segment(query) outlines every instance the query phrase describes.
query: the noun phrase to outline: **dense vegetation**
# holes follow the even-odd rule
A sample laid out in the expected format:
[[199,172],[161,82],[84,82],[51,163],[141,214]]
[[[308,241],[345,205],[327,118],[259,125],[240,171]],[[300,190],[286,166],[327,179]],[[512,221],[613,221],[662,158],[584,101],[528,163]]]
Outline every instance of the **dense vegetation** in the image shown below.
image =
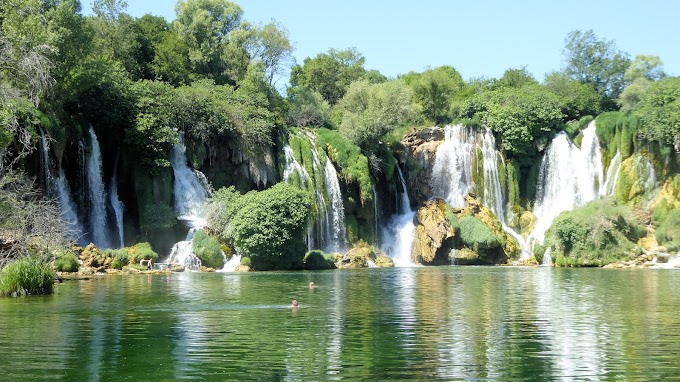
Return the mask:
[[[190,167],[204,171],[218,189],[211,200],[209,228],[222,242],[234,246],[255,269],[301,269],[305,250],[301,237],[311,213],[309,196],[293,187],[273,184],[281,180],[274,151],[294,128],[314,129],[317,144],[341,173],[350,241],[371,239],[373,191],[394,195],[396,158],[401,137],[408,129],[461,121],[492,130],[507,164],[509,198],[514,208],[531,206],[540,155],[556,132],[565,130],[573,138],[595,115],[607,165],[618,151],[625,160],[639,153],[665,180],[680,170],[677,152],[680,148],[680,79],[665,76],[659,56],[638,55],[632,60],[611,41],[598,38],[592,31],[573,31],[565,38],[565,68],[538,80],[523,68],[508,69],[500,79],[477,78],[466,81],[453,66],[443,66],[390,78],[365,67],[365,57],[354,48],[328,50],[294,65],[292,44],[286,28],[275,21],[261,26],[247,21],[240,5],[224,0],[179,0],[173,22],[151,14],[136,18],[127,14],[124,0],[94,0],[93,15],[82,15],[80,0],[11,0],[0,3],[0,267],[15,259],[35,255],[51,261],[54,249],[66,247],[68,235],[50,190],[49,180],[37,170],[39,129],[48,135],[54,170],[61,169],[70,180],[78,179],[78,150],[90,125],[101,138],[108,173],[120,167],[121,195],[135,242],[148,242],[111,254],[116,267],[157,256],[158,245],[176,237],[177,221],[172,203],[170,153],[177,141],[185,140]],[[223,262],[216,239],[200,233],[194,244],[206,265],[217,267]],[[643,190],[630,193],[636,183],[633,171],[618,179],[617,200],[641,208]],[[678,243],[672,228],[675,205],[668,203],[652,222],[659,227],[659,241]],[[275,86],[292,66],[285,96]],[[60,269],[72,269],[72,258],[62,257],[53,264]],[[462,240],[482,234],[474,230],[463,232]],[[291,146],[311,144],[292,139]],[[471,219],[461,227],[476,227]]]

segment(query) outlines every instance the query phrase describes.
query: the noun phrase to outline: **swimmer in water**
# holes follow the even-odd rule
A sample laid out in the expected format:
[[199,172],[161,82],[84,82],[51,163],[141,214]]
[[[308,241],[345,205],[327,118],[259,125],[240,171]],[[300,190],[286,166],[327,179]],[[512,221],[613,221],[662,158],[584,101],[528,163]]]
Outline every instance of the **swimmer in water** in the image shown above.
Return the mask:
[[314,282],[313,281],[309,283],[309,289],[314,289],[316,286]]
[[296,309],[300,306],[299,305],[298,301],[294,299],[295,300],[292,300],[291,304],[291,308]]

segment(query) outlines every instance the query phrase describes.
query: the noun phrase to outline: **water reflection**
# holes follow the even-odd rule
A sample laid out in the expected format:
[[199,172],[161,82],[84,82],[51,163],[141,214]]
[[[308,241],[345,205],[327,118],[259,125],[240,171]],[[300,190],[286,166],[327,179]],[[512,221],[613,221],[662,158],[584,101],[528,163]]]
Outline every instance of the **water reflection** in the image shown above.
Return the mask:
[[[680,302],[680,273],[666,270],[600,270],[537,268],[449,268],[413,268],[320,272],[230,274],[181,274],[168,276],[110,277],[63,283],[53,296],[18,299],[0,299],[0,375],[9,380],[167,380],[190,379],[213,380],[553,380],[662,380],[680,376],[680,316],[676,313]],[[300,301],[300,309],[294,313],[288,306],[292,298]],[[307,286],[312,280],[318,285],[311,291]]]

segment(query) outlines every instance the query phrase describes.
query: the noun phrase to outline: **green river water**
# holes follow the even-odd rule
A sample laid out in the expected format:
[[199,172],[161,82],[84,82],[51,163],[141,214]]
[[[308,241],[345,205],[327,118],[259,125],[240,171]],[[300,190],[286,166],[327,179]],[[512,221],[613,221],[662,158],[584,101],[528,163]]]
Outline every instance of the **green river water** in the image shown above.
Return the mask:
[[[442,267],[428,268],[365,269],[350,271],[253,273],[187,273],[166,275],[104,276],[58,284],[54,296],[0,299],[0,380],[128,381],[198,380],[319,381],[444,380],[611,381],[680,379],[680,271],[482,267]],[[288,308],[292,298],[301,301],[298,311]],[[308,282],[314,281],[318,287],[310,291]]]

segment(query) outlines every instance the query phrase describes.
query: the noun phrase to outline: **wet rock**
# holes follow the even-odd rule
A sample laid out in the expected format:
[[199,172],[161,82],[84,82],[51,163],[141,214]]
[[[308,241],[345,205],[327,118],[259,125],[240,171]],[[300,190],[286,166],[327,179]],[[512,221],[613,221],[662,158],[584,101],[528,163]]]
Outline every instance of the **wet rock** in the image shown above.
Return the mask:
[[407,183],[412,198],[417,204],[421,204],[428,200],[432,194],[432,189],[430,181],[437,148],[444,140],[445,136],[443,128],[432,127],[414,131],[404,136],[401,142],[404,147],[404,151],[400,161],[408,161],[417,164],[417,171],[406,173]]
[[448,254],[453,247],[453,239],[456,233],[455,229],[447,219],[446,214],[447,205],[442,199],[436,199],[426,203],[420,208],[416,214],[416,225],[413,255],[413,261],[419,263],[432,265],[449,264]]

